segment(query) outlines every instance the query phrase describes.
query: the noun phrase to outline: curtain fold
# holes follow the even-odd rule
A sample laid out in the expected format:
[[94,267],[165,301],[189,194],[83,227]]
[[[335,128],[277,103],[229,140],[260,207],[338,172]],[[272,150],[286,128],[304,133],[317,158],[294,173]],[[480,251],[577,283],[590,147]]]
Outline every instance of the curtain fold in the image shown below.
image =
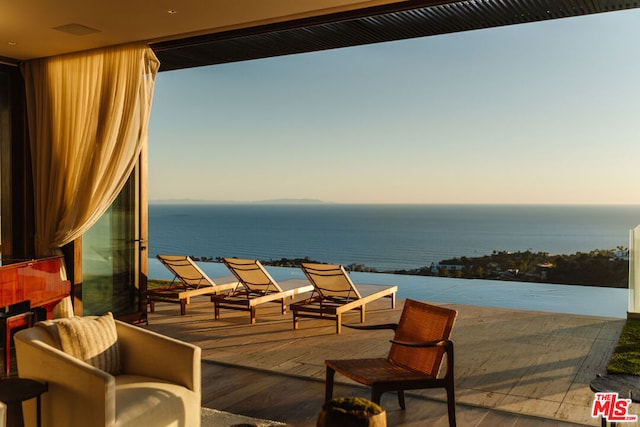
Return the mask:
[[111,204],[123,187],[136,164],[141,148],[146,143],[155,77],[160,65],[152,50],[145,45],[127,45],[28,61],[23,66],[27,98],[27,107],[34,185],[36,256],[41,257],[53,255],[57,249],[79,237],[94,224]]

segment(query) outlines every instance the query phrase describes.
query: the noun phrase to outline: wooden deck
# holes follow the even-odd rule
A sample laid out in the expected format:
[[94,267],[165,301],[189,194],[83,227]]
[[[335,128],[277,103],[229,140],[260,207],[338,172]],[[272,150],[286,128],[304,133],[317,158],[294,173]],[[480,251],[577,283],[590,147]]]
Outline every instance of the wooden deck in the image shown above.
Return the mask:
[[[625,320],[575,315],[511,310],[482,307],[441,304],[458,309],[459,315],[452,337],[456,347],[456,396],[458,426],[540,426],[601,425],[590,414],[593,395],[588,385],[597,373],[603,373]],[[185,316],[181,316],[177,307],[171,304],[157,304],[155,313],[149,313],[149,329],[199,345],[202,349],[203,406],[255,417],[278,420],[299,427],[314,426],[324,395],[324,360],[328,358],[377,357],[387,355],[389,331],[358,331],[347,329],[337,336],[334,322],[314,319],[302,319],[298,330],[293,330],[291,313],[282,315],[278,306],[258,307],[257,324],[250,325],[246,315],[228,310],[221,320],[214,320],[212,303],[204,297],[192,300]],[[407,392],[407,411],[400,410],[394,393],[383,394],[382,405],[387,410],[389,426],[446,426],[447,422],[444,390]],[[368,305],[368,324],[395,322],[399,317],[404,301],[399,301],[396,309],[391,309],[386,299]],[[334,395],[370,396],[368,390],[337,375]],[[344,323],[359,323],[359,312],[344,315]],[[634,403],[629,413],[640,414]]]
[[[315,427],[324,392],[324,381],[257,369],[203,361],[203,406],[243,415],[285,422],[293,427]],[[395,395],[384,396],[382,403],[386,409],[388,426],[422,427],[427,426],[448,426],[447,409],[445,402],[427,398],[411,393],[407,393],[407,409],[403,411],[399,409]],[[465,427],[511,427],[575,427],[584,425],[511,413],[457,403],[456,411],[458,426]],[[360,387],[341,384],[336,386],[334,395],[369,397],[368,390]]]

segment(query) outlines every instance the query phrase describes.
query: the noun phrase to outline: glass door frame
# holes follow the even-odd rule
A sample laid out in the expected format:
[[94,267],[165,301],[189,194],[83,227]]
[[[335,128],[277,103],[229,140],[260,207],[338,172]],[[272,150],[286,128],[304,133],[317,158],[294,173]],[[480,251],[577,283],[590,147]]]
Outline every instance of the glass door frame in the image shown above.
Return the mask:
[[[144,143],[137,164],[132,173],[135,188],[133,192],[135,199],[135,219],[138,223],[134,226],[135,232],[133,236],[128,236],[129,242],[135,245],[133,265],[134,271],[134,289],[137,289],[137,306],[129,313],[115,316],[120,320],[130,323],[147,323],[147,302],[146,298],[148,271],[148,252],[147,248],[148,236],[148,144]],[[83,315],[83,282],[82,259],[82,236],[65,248],[65,259],[73,259],[73,280],[74,310],[76,315]]]

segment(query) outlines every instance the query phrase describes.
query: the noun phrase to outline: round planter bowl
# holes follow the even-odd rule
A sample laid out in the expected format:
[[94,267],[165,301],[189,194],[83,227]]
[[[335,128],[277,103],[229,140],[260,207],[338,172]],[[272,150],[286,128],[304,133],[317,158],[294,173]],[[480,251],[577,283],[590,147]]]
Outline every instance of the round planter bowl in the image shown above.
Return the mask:
[[[327,409],[323,406],[319,414],[317,422],[317,427],[386,427],[387,423],[386,414],[384,410],[376,414],[366,414],[361,411],[351,412],[347,409],[355,399],[362,401],[369,402],[364,399],[358,398],[348,398],[343,400],[347,406],[345,408],[346,412]],[[372,405],[375,404],[368,402]]]

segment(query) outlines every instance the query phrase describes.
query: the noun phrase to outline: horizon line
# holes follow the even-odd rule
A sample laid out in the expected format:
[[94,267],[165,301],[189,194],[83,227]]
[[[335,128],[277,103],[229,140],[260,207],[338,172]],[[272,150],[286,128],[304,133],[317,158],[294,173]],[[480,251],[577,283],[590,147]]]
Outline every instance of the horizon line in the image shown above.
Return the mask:
[[289,204],[326,205],[449,205],[470,206],[474,205],[483,206],[491,205],[500,206],[604,206],[640,206],[640,202],[567,202],[563,203],[553,202],[377,202],[373,201],[369,202],[344,202],[326,201],[318,199],[304,198],[299,199],[293,198],[266,199],[264,200],[228,200],[194,199],[185,198],[183,199],[150,199],[148,204]]

